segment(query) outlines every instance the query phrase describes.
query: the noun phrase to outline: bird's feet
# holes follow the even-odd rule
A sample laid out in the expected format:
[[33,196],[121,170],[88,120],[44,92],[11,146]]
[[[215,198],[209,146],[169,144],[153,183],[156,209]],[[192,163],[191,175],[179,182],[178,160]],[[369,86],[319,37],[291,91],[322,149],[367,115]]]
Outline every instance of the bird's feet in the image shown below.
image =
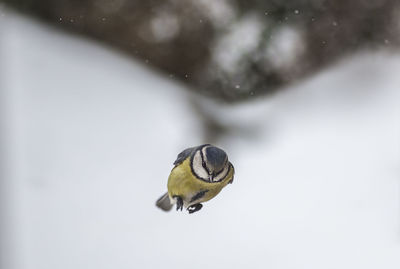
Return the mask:
[[179,196],[175,196],[172,198],[176,198],[176,209],[177,211],[180,210],[182,211],[183,207],[183,201],[181,197]]
[[203,206],[202,204],[198,203],[199,204],[195,204],[188,207],[187,209],[190,215],[191,214],[195,212],[200,210]]

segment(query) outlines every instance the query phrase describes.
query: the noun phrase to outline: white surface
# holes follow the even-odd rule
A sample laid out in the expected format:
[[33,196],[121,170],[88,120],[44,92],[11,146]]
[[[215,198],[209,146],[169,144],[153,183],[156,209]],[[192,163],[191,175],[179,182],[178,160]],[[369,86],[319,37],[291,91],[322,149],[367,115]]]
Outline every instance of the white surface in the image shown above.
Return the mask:
[[223,121],[241,126],[253,126],[260,132],[250,137],[235,133],[221,141],[237,171],[234,183],[194,215],[178,212],[164,213],[155,208],[154,202],[163,191],[176,154],[184,147],[201,142],[195,118],[188,107],[183,89],[125,59],[93,44],[57,32],[20,17],[7,15],[0,18],[0,33],[2,93],[6,97],[5,132],[8,136],[9,180],[5,181],[9,194],[8,210],[13,213],[8,222],[12,229],[8,241],[15,244],[5,255],[16,254],[14,268],[52,269],[59,268],[260,268],[400,268],[400,166],[400,76],[400,56],[387,54],[363,54],[349,59],[278,95],[235,107],[214,110]]

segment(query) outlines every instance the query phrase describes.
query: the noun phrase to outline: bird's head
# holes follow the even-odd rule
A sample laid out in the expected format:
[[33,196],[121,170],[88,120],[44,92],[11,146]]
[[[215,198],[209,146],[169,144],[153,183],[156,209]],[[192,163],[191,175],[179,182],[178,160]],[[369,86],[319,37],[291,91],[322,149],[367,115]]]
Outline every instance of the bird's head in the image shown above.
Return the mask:
[[193,171],[197,177],[205,181],[212,182],[219,182],[223,180],[226,176],[228,174],[229,168],[228,156],[223,150],[217,147],[210,145],[203,145],[196,150],[193,156],[192,165]]

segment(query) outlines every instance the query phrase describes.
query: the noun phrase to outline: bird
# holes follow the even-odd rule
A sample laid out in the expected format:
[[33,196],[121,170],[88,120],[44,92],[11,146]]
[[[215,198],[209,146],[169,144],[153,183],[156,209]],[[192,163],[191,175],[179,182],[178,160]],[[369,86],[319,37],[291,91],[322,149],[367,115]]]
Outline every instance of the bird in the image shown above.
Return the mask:
[[225,151],[217,147],[210,144],[204,144],[199,146],[188,148],[179,153],[173,164],[174,166],[169,176],[167,185],[168,191],[156,201],[156,206],[165,211],[170,211],[172,207],[176,204],[176,210],[182,210],[184,208],[191,214],[198,211],[203,207],[202,203],[214,198],[224,187],[233,182],[235,170],[233,165],[229,162],[228,157]]

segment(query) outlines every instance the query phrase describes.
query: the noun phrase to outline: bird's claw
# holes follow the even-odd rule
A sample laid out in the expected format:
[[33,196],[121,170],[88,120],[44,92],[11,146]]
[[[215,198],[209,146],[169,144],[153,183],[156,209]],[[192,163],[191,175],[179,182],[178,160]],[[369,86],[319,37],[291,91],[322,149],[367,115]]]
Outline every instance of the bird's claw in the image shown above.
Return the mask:
[[180,210],[182,211],[183,207],[183,201],[181,197],[179,196],[174,196],[175,199],[176,197],[176,209],[177,211]]
[[198,211],[202,208],[202,204],[198,203],[199,204],[195,204],[188,207],[187,209],[190,215],[191,214],[195,212]]

